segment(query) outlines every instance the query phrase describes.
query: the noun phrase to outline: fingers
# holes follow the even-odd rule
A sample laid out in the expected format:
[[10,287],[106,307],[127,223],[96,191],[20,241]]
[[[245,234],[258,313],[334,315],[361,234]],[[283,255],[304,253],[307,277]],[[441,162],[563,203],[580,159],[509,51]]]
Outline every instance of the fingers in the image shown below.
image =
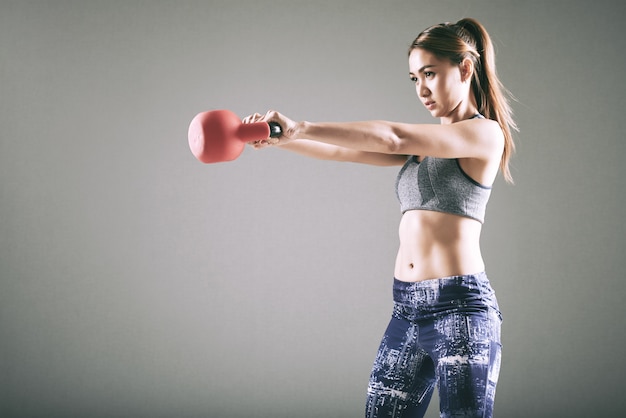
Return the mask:
[[263,118],[263,116],[258,113],[254,113],[254,114],[248,116],[243,119],[242,120],[243,123],[255,123],[261,121]]
[[[263,115],[255,113],[246,117],[242,119],[242,123],[252,123],[261,122],[280,121],[281,116],[277,111],[269,110]],[[281,142],[279,138],[269,138],[255,141],[247,143],[255,149],[260,149],[268,147],[268,146],[277,145]]]
[[265,144],[264,141],[254,141],[247,144],[251,146],[251,147],[255,149],[255,150],[264,148],[268,146],[266,142]]
[[253,123],[265,121],[267,122],[272,121],[276,121],[280,120],[280,114],[273,110],[269,110],[263,115],[256,113],[250,115],[245,117],[242,121],[244,123]]
[[252,141],[247,144],[249,145],[256,149],[260,149],[268,147],[274,145],[278,145],[281,141],[277,138],[268,138],[268,139]]
[[277,145],[279,143],[277,142],[271,142],[268,140],[256,140],[258,141],[249,142],[248,144],[256,150],[265,148],[270,147],[273,145]]

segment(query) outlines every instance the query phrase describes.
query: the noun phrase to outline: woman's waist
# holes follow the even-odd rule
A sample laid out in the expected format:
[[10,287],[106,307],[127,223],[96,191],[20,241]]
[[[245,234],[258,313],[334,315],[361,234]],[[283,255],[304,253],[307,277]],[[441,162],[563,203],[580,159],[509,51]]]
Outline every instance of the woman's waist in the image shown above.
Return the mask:
[[473,274],[451,276],[416,282],[405,282],[394,278],[393,288],[394,310],[397,314],[415,319],[422,317],[427,317],[433,314],[452,311],[475,312],[485,312],[491,308],[499,313],[497,299],[485,272],[483,271]]
[[432,242],[401,242],[399,247],[394,270],[395,277],[401,281],[412,282],[434,279],[452,276],[468,275],[485,270],[485,266],[478,243],[461,242],[446,243]]
[[480,224],[474,221],[444,214],[422,211],[414,211],[405,213],[400,224],[399,234],[400,242],[395,269],[395,277],[404,281],[418,281],[456,275],[471,274],[485,269],[480,248]]
[[470,294],[491,294],[493,290],[485,271],[481,271],[470,274],[461,274],[435,278],[428,280],[416,282],[409,282],[394,278],[393,287],[394,295],[402,295],[402,298],[395,298],[395,302],[403,302],[403,298],[410,299],[412,303],[416,298],[423,299],[427,302],[432,300],[436,300],[457,294],[467,295]]

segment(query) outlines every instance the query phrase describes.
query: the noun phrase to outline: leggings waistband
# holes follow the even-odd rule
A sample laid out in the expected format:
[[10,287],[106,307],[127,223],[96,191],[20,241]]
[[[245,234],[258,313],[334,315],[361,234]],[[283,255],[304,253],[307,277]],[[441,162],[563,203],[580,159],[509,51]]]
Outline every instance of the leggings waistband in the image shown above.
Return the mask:
[[394,278],[393,291],[393,299],[396,304],[407,306],[428,312],[438,311],[442,309],[449,309],[454,306],[492,307],[498,309],[495,293],[492,288],[485,272],[475,274],[452,276],[416,282],[404,282]]

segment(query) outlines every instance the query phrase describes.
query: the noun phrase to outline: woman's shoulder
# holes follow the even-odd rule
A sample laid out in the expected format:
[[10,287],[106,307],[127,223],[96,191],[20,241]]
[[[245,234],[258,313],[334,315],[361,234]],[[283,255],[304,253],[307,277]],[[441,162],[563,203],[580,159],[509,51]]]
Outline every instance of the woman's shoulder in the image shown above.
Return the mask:
[[468,139],[480,146],[488,146],[497,150],[501,150],[504,145],[504,133],[499,123],[494,120],[486,118],[474,118],[458,122],[458,128],[462,130]]

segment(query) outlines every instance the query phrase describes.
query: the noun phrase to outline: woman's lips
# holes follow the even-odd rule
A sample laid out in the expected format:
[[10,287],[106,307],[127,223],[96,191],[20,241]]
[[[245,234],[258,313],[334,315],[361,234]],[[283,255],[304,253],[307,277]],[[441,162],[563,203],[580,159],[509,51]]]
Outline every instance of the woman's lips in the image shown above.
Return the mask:
[[432,110],[435,106],[436,103],[433,101],[428,101],[424,102],[424,105],[427,109]]

